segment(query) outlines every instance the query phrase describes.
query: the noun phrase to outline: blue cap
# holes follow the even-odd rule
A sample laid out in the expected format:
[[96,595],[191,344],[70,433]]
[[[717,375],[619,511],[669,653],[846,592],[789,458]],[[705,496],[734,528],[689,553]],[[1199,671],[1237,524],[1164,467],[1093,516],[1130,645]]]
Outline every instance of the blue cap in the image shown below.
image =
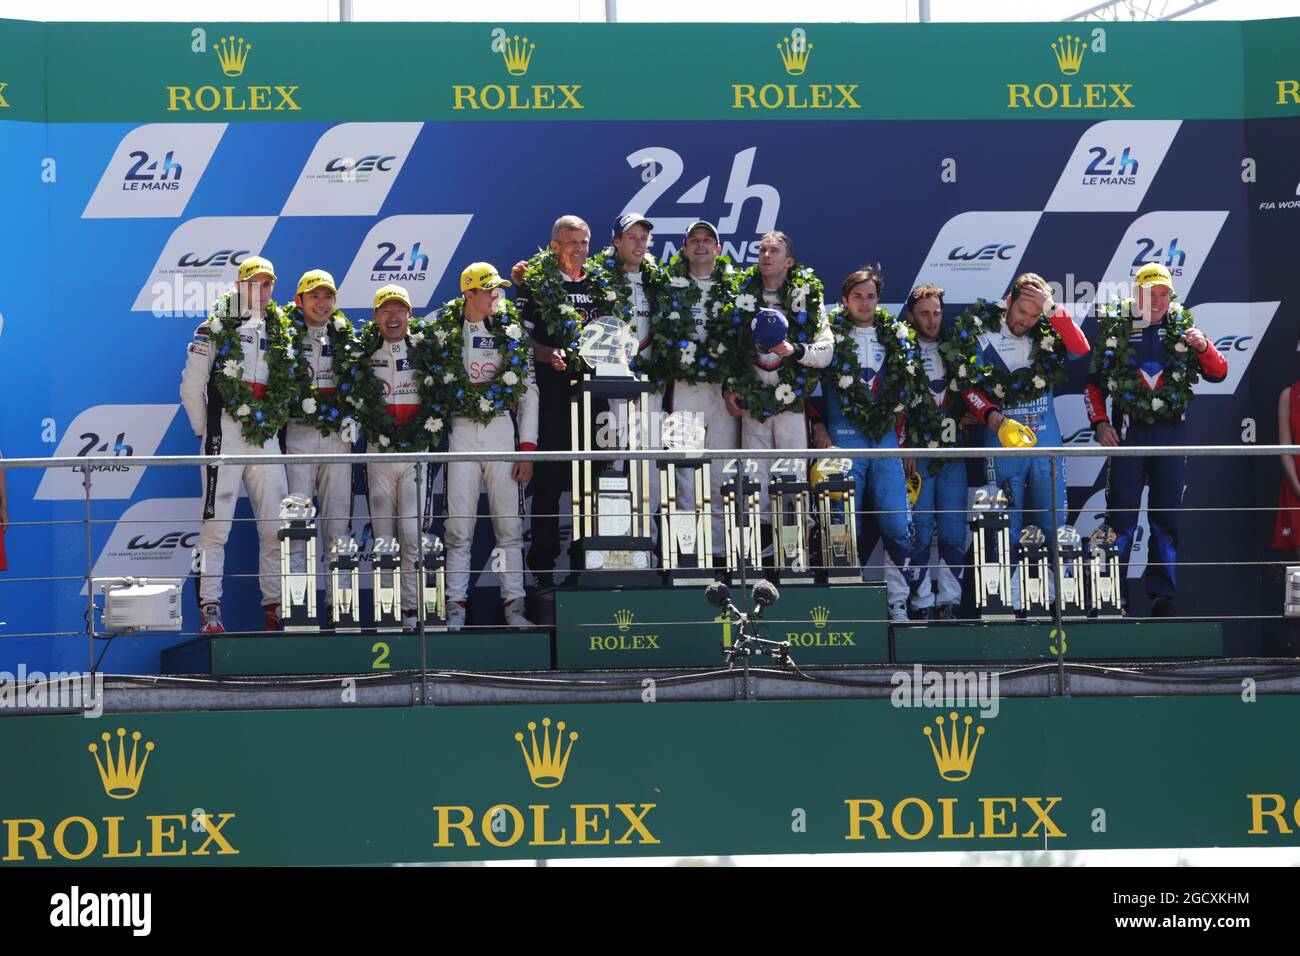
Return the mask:
[[753,338],[756,345],[764,351],[770,351],[787,339],[789,330],[788,321],[782,313],[773,309],[764,308],[759,310],[753,322]]
[[626,230],[632,226],[638,224],[644,225],[648,230],[653,231],[654,227],[653,223],[639,213],[629,212],[615,218],[612,228],[612,238],[620,238]]

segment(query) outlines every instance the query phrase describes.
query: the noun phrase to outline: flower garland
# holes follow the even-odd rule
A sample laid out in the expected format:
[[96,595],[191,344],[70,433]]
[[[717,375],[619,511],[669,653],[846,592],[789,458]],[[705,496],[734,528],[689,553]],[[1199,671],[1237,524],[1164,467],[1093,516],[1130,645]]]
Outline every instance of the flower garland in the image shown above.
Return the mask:
[[[316,385],[310,368],[306,362],[297,362],[295,378],[297,407],[292,417],[316,429],[323,435],[338,433],[350,434],[355,422],[343,404],[351,385],[345,390],[339,386],[347,383],[355,331],[351,322],[341,310],[335,308],[324,325],[332,357],[332,369],[336,385],[333,394],[323,394]],[[284,312],[292,338],[292,348],[295,356],[301,356],[308,329],[302,309],[295,305]]]
[[224,294],[214,307],[205,323],[213,352],[213,361],[220,364],[220,373],[214,376],[227,413],[238,423],[244,440],[257,447],[275,437],[288,420],[295,404],[297,363],[284,314],[273,300],[267,304],[264,315],[268,347],[266,355],[268,373],[264,398],[254,398],[252,386],[244,380],[243,349],[237,329],[246,320],[234,313],[232,301],[235,294],[234,289]]
[[567,280],[560,270],[556,256],[550,250],[540,250],[526,262],[523,283],[533,301],[556,347],[569,354],[569,363],[571,367],[576,359],[583,326],[582,314],[568,303],[564,284]]
[[[614,246],[608,246],[587,261],[584,268],[587,275],[597,283],[604,297],[601,307],[602,314],[608,314],[625,321],[635,338],[636,326],[632,297],[632,284],[627,271]],[[653,344],[655,328],[659,325],[664,288],[664,277],[654,257],[648,253],[643,257],[640,267],[641,283],[649,311],[651,339]],[[634,373],[647,375],[656,385],[656,391],[661,391],[666,381],[659,362],[653,359],[648,364],[642,360],[638,342],[638,351],[629,366]]]
[[951,378],[948,386],[956,391],[974,386],[985,390],[1000,403],[1006,400],[1012,407],[1032,402],[1066,380],[1066,347],[1044,312],[1025,334],[1032,337],[1033,345],[1029,364],[1024,368],[1009,372],[997,368],[985,360],[979,342],[980,335],[1000,333],[1006,312],[1002,305],[979,299],[955,320],[951,336],[941,342],[940,351]]
[[1102,306],[1099,310],[1101,348],[1093,352],[1089,370],[1101,378],[1112,398],[1114,411],[1147,424],[1154,424],[1180,419],[1193,395],[1193,387],[1200,378],[1200,370],[1191,349],[1181,337],[1194,325],[1191,311],[1171,302],[1168,313],[1160,324],[1160,334],[1168,359],[1162,383],[1154,391],[1140,373],[1130,341],[1134,320],[1138,315],[1132,299]]
[[654,333],[654,355],[665,379],[697,383],[716,383],[722,381],[727,370],[728,339],[734,336],[733,315],[735,308],[734,272],[728,256],[717,256],[710,276],[709,303],[705,317],[705,333],[702,342],[694,338],[696,327],[694,309],[702,300],[704,291],[691,275],[687,258],[678,251],[664,267],[663,273],[667,281],[667,310],[660,317]]
[[[955,426],[960,415],[954,416],[949,413],[949,408],[936,405],[930,392],[930,386],[922,356],[918,363],[926,400],[907,409],[906,434],[907,447],[920,448],[937,448],[957,444],[959,431]],[[954,421],[952,441],[944,441],[945,422]],[[937,474],[945,464],[945,460],[933,460],[930,467],[931,474]],[[918,352],[922,348],[918,339]]]
[[531,342],[524,330],[514,305],[504,298],[498,300],[493,332],[500,358],[494,379],[479,385],[470,379],[464,363],[464,322],[465,300],[462,296],[446,303],[439,312],[438,323],[432,334],[442,348],[445,371],[442,376],[447,395],[446,405],[450,415],[464,417],[480,424],[488,424],[505,411],[518,405],[526,393],[530,377]]
[[[736,357],[724,381],[724,386],[737,393],[748,412],[760,421],[784,411],[799,411],[821,378],[817,371],[793,361],[780,363],[778,383],[774,386],[764,384],[759,378],[756,367],[752,323],[759,310],[764,307],[762,278],[756,266],[741,274],[737,283],[732,322],[733,334],[738,333]],[[823,285],[811,269],[796,263],[777,293],[789,321],[788,340],[808,346],[818,333],[817,323],[822,314]]]
[[886,354],[878,376],[880,384],[874,393],[862,377],[863,370],[853,332],[855,326],[847,311],[838,305],[830,315],[830,324],[835,341],[832,361],[823,374],[824,386],[835,388],[843,414],[856,429],[871,441],[878,441],[895,425],[902,414],[912,415],[911,409],[928,404],[933,407],[918,355],[915,328],[899,320],[885,309],[879,308],[873,313],[877,337]]
[[418,452],[430,450],[440,441],[444,427],[442,411],[444,401],[440,383],[441,370],[431,347],[424,345],[428,324],[426,320],[412,318],[409,328],[407,353],[417,385],[422,412],[400,426],[387,412],[383,384],[374,374],[370,365],[371,356],[385,341],[377,324],[372,319],[361,328],[349,357],[349,371],[353,381],[349,390],[341,381],[338,389],[352,391],[346,400],[354,408],[361,432],[369,445],[383,451]]

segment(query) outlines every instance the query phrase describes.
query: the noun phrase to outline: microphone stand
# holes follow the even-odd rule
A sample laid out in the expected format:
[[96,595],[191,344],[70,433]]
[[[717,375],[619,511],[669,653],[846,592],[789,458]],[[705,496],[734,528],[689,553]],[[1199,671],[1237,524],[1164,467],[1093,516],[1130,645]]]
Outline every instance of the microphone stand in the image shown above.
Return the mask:
[[730,615],[734,634],[732,646],[723,651],[729,668],[734,669],[738,657],[742,665],[744,684],[744,699],[751,700],[749,670],[751,657],[768,656],[783,665],[790,663],[790,645],[788,641],[777,641],[757,636],[757,626],[767,605],[760,604],[750,613],[743,612],[727,597],[724,610]]

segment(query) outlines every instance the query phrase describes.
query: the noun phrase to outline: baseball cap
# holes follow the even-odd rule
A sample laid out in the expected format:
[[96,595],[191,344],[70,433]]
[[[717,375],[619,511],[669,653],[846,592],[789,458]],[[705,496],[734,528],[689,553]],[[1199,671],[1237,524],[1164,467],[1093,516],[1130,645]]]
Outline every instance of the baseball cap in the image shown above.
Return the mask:
[[374,309],[378,310],[384,303],[394,299],[399,300],[411,309],[411,302],[405,289],[399,285],[389,284],[378,289],[374,296]]
[[1139,270],[1134,281],[1135,285],[1140,288],[1149,288],[1153,286],[1163,285],[1172,292],[1173,288],[1172,277],[1168,269],[1159,263],[1148,263]]
[[639,213],[630,212],[617,217],[614,221],[612,228],[612,238],[620,238],[626,230],[632,226],[638,224],[644,225],[648,230],[653,231],[655,225]]
[[238,281],[245,281],[259,273],[268,273],[273,279],[277,278],[272,263],[267,259],[256,256],[247,257],[239,264],[238,275]]
[[297,286],[297,294],[304,294],[318,287],[327,287],[333,293],[337,294],[337,287],[331,274],[323,270],[317,269],[306,272],[302,275]]
[[691,232],[700,227],[708,229],[713,235],[716,241],[720,241],[720,237],[717,229],[712,223],[702,220],[692,222],[685,231],[684,236],[689,236]]
[[461,293],[473,290],[490,290],[503,286],[512,286],[511,282],[502,278],[495,267],[489,263],[483,262],[478,262],[470,265],[461,273],[460,282],[460,289]]

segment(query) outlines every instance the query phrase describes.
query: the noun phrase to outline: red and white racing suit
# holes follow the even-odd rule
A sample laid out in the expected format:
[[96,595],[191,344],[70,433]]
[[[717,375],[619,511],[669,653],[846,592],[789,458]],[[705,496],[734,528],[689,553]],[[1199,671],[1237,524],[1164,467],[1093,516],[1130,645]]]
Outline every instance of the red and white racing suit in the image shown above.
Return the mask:
[[[223,594],[224,550],[230,533],[241,482],[246,486],[257,522],[259,545],[259,576],[263,605],[279,604],[281,589],[278,531],[282,503],[288,491],[284,467],[279,463],[264,465],[209,465],[204,468],[203,521],[198,541],[199,569],[198,595],[200,603],[219,602]],[[203,455],[236,455],[279,454],[280,449],[274,436],[258,446],[245,441],[238,423],[229,415],[217,385],[217,376],[224,374],[222,364],[216,358],[206,322],[198,326],[189,347],[179,392],[193,431],[202,438]],[[269,345],[263,314],[240,320],[238,334],[243,354],[243,380],[251,386],[255,398],[264,397],[268,377],[267,356]]]
[[[498,573],[502,602],[524,597],[520,485],[512,477],[512,463],[505,461],[475,462],[449,462],[447,472],[446,568],[448,601],[464,601],[468,592],[473,535],[477,516],[481,482],[486,484],[496,545],[503,557],[503,567]],[[501,357],[496,336],[504,334],[492,323],[471,322],[467,317],[463,322],[463,362],[469,380],[480,387],[509,372],[526,378],[527,387],[516,411],[518,435],[510,410],[503,410],[486,425],[456,414],[451,417],[450,452],[497,452],[536,451],[538,435],[538,395],[532,369],[531,352],[522,367],[499,368]]]
[[[352,511],[352,465],[342,464],[289,464],[286,468],[289,494],[311,498],[314,494],[317,501],[318,555],[324,559],[335,539],[346,535]],[[345,454],[351,452],[354,436],[351,428],[324,435],[314,426],[299,420],[290,420],[286,427],[285,438],[286,452],[290,454]],[[318,391],[324,395],[333,395],[336,387],[333,371],[329,336],[325,325],[318,328],[307,325],[298,360],[307,363]],[[305,542],[295,542],[291,560],[293,572],[305,571]]]
[[[402,610],[404,614],[419,613],[418,571],[422,555],[421,505],[417,494],[416,469],[423,466],[408,462],[372,462],[367,464],[368,500],[372,527],[375,537],[397,538],[400,543]],[[418,387],[409,356],[409,340],[395,342],[383,341],[370,358],[371,371],[383,386],[388,414],[397,425],[404,425],[421,411]],[[382,451],[378,445],[372,445],[368,451]]]

